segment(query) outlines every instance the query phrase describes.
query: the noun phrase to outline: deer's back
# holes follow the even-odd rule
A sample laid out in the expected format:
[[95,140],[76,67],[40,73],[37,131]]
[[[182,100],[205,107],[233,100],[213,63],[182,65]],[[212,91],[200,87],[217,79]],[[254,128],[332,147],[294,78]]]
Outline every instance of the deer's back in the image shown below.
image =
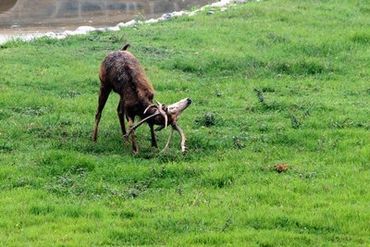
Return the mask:
[[117,51],[109,54],[104,60],[101,65],[100,72],[100,78],[102,86],[106,86],[111,88],[117,93],[124,97],[127,104],[132,104],[132,105],[144,102],[151,102],[153,98],[154,94],[154,90],[150,82],[147,78],[139,62],[130,52],[126,51]]

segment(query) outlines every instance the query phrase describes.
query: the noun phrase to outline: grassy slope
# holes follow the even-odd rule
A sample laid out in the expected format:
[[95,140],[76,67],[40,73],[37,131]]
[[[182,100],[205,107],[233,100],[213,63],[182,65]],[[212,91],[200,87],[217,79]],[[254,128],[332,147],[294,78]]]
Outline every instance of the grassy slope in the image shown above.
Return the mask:
[[[12,42],[0,47],[0,245],[12,246],[27,243],[40,246],[62,245],[186,244],[285,245],[369,245],[369,239],[369,134],[370,50],[369,19],[370,9],[366,1],[315,1],[272,0],[236,6],[226,11],[181,18],[163,23],[126,29],[116,33],[99,33],[58,41],[45,39],[30,43]],[[97,101],[98,80],[97,71],[100,62],[109,51],[119,49],[126,41],[132,44],[131,50],[142,62],[157,91],[157,99],[169,103],[189,95],[195,102],[184,114],[180,122],[188,137],[189,154],[182,156],[177,145],[171,146],[171,153],[160,155],[150,148],[148,127],[140,129],[138,135],[141,155],[132,157],[128,143],[122,144],[115,108],[119,97],[111,95],[102,118],[100,138],[95,146],[90,138]],[[272,169],[276,163],[288,163],[289,171],[279,174]],[[169,132],[164,131],[158,135],[162,147]],[[206,128],[205,123],[215,124]]]

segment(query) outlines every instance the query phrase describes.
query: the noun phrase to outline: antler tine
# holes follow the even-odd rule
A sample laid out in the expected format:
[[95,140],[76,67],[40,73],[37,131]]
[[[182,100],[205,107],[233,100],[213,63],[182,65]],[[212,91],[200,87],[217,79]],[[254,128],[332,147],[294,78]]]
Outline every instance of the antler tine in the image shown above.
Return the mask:
[[164,148],[162,149],[160,153],[164,152],[168,147],[171,141],[173,134],[174,129],[172,128],[171,127],[171,131],[166,144]]
[[158,107],[154,104],[150,104],[144,111],[143,114],[147,114],[145,113],[152,107]]
[[137,125],[132,126],[125,136],[127,137],[136,129],[141,125],[151,118],[152,118],[156,116],[161,114],[157,112],[158,113],[155,113],[143,119],[136,124]]
[[182,129],[181,129],[176,123],[172,125],[171,131],[166,144],[164,148],[162,149],[160,153],[164,152],[168,147],[172,139],[173,134],[174,130],[178,132],[180,134],[181,140],[181,152],[184,153],[186,152],[186,147],[185,143],[186,139],[185,135]]
[[165,120],[165,125],[164,125],[165,127],[163,128],[166,128],[168,124],[168,118],[166,113],[163,109],[162,106],[164,105],[159,102],[160,101],[155,100],[155,101],[158,105],[158,109],[161,115],[163,116]]

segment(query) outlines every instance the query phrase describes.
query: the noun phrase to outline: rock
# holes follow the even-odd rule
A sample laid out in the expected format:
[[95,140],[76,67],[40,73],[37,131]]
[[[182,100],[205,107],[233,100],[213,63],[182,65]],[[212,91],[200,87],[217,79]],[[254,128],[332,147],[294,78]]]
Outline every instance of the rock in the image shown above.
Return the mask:
[[168,20],[172,18],[172,15],[169,13],[165,13],[167,14],[163,14],[161,18],[164,20]]

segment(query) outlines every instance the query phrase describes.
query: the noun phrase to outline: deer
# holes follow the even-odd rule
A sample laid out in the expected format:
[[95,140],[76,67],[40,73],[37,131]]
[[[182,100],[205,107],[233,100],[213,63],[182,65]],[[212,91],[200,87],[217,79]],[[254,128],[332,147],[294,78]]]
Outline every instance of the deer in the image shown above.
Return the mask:
[[[166,144],[161,153],[169,147],[174,131],[178,132],[180,136],[181,153],[187,150],[185,143],[186,139],[184,132],[178,124],[177,121],[182,112],[193,102],[189,97],[172,104],[168,105],[163,104],[157,101],[153,102],[154,94],[154,88],[145,73],[137,58],[126,49],[131,45],[127,44],[120,50],[112,52],[106,56],[100,66],[99,76],[100,82],[100,87],[98,101],[98,105],[95,116],[95,126],[93,131],[92,140],[97,143],[98,129],[103,109],[112,90],[120,96],[117,108],[117,113],[122,133],[123,140],[131,140],[133,154],[139,154],[139,149],[136,140],[135,130],[144,123],[148,123],[151,134],[151,147],[158,148],[155,132],[166,128],[171,125],[171,131]],[[130,129],[126,132],[125,117]],[[135,124],[135,117],[139,117],[141,120]],[[159,126],[154,130],[155,125]]]

